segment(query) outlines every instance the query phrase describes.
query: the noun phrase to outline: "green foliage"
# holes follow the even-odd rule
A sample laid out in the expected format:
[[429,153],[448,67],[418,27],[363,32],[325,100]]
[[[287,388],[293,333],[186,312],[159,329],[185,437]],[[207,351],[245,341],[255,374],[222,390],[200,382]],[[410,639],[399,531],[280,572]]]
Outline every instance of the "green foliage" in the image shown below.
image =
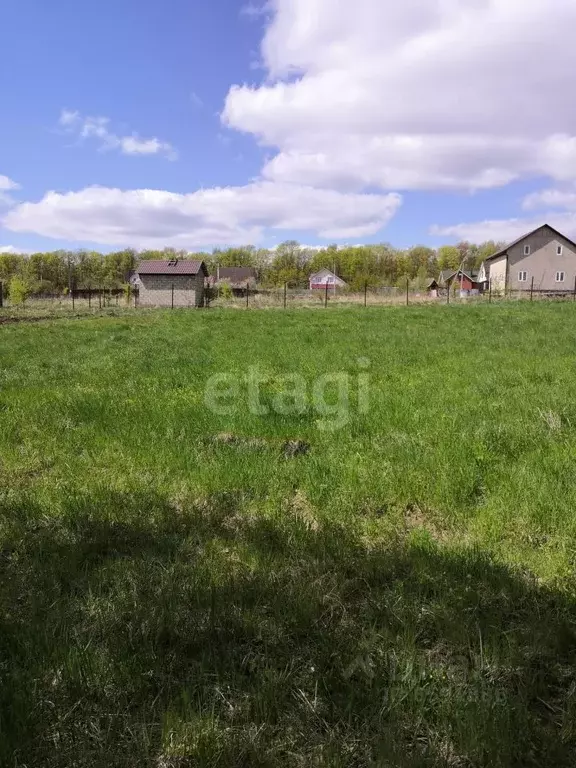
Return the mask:
[[10,280],[9,287],[9,296],[11,303],[18,306],[24,303],[29,293],[29,288],[22,278],[15,276]]
[[293,288],[306,288],[310,274],[325,267],[336,272],[355,291],[362,290],[365,282],[372,286],[397,286],[407,279],[422,282],[422,275],[437,277],[440,269],[456,269],[465,258],[466,267],[475,268],[500,245],[490,242],[477,246],[466,243],[442,247],[437,251],[421,244],[406,250],[399,250],[386,243],[371,245],[338,247],[334,244],[319,250],[305,247],[294,241],[286,241],[272,251],[251,246],[217,249],[210,253],[189,253],[171,248],[138,251],[126,249],[105,254],[92,251],[59,251],[26,255],[0,254],[0,280],[7,285],[13,276],[17,275],[25,281],[31,294],[50,293],[61,293],[73,287],[81,289],[119,288],[127,282],[139,259],[197,258],[205,261],[211,274],[216,272],[217,266],[251,266],[257,270],[258,282],[265,286],[281,286],[286,282]]
[[217,290],[219,295],[222,299],[227,300],[232,299],[233,293],[231,286],[227,283],[223,282],[224,283],[220,283]]
[[438,266],[439,270],[457,270],[462,262],[463,257],[461,252],[457,246],[443,246],[438,249]]
[[239,267],[244,266],[249,267],[256,266],[256,260],[255,256],[256,250],[253,245],[244,247],[230,248],[223,250],[215,249],[212,255],[211,259],[214,263],[224,267]]

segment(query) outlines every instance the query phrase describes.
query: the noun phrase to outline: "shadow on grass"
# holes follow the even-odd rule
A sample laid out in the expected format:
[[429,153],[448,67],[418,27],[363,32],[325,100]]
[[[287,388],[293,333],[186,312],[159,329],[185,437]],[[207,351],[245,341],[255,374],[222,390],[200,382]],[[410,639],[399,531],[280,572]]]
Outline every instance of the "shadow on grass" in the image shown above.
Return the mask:
[[3,507],[5,529],[0,559],[0,764],[10,766],[303,766],[569,766],[576,759],[576,605],[565,596],[538,586],[527,576],[498,566],[479,553],[442,550],[423,538],[420,543],[399,539],[380,546],[368,545],[350,529],[325,522],[312,524],[305,516],[285,514],[274,520],[243,513],[238,498],[225,492],[199,503],[172,505],[160,497],[108,495],[71,500],[62,516],[48,518],[32,505]]

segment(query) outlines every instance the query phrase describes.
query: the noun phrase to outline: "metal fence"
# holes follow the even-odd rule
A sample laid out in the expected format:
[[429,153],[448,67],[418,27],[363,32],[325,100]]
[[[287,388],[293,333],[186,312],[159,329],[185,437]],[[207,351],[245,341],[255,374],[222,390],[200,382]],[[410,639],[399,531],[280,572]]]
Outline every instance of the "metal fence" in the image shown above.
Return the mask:
[[[416,288],[408,282],[405,287],[376,287],[365,285],[363,291],[345,291],[328,288],[321,290],[311,290],[290,287],[288,284],[272,288],[256,289],[248,287],[231,295],[206,294],[205,306],[216,308],[263,309],[269,308],[286,309],[301,307],[324,309],[332,307],[359,306],[363,307],[459,304],[489,304],[507,301],[576,301],[576,284],[571,291],[544,291],[531,286],[526,290],[505,291],[498,293],[490,290],[482,293],[457,289],[434,291]],[[0,302],[0,317],[52,316],[76,314],[90,314],[96,311],[117,309],[122,310],[139,308],[138,291],[130,286],[130,290],[95,288],[76,289],[66,294],[44,294],[27,297],[24,301],[16,304],[5,297]],[[163,308],[175,309],[173,301]]]

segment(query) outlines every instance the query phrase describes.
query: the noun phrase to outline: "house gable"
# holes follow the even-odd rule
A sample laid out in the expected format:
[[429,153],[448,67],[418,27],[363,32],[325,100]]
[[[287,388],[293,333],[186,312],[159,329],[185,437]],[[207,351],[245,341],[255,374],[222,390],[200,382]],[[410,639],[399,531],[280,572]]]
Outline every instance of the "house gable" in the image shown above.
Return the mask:
[[576,250],[576,243],[572,241],[554,228],[547,224],[544,224],[519,238],[509,244],[504,248],[487,257],[486,262],[490,262],[492,260],[508,254],[512,249],[516,249],[518,246],[522,246],[522,253],[524,245],[530,245],[529,239],[536,237],[536,239],[541,238],[543,229],[553,234],[564,241]]
[[322,286],[326,285],[331,286],[335,285],[340,287],[348,285],[344,281],[327,268],[324,268],[309,276],[309,282],[311,286]]

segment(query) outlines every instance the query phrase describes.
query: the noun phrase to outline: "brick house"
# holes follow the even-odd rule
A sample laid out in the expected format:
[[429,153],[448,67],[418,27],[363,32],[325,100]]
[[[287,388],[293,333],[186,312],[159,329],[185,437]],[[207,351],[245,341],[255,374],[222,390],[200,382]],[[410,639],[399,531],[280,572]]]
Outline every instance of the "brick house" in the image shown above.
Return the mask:
[[204,305],[205,289],[205,284],[208,272],[204,261],[181,259],[174,259],[169,261],[151,260],[143,260],[137,266],[133,282],[139,293],[139,306],[161,306],[200,307]]

